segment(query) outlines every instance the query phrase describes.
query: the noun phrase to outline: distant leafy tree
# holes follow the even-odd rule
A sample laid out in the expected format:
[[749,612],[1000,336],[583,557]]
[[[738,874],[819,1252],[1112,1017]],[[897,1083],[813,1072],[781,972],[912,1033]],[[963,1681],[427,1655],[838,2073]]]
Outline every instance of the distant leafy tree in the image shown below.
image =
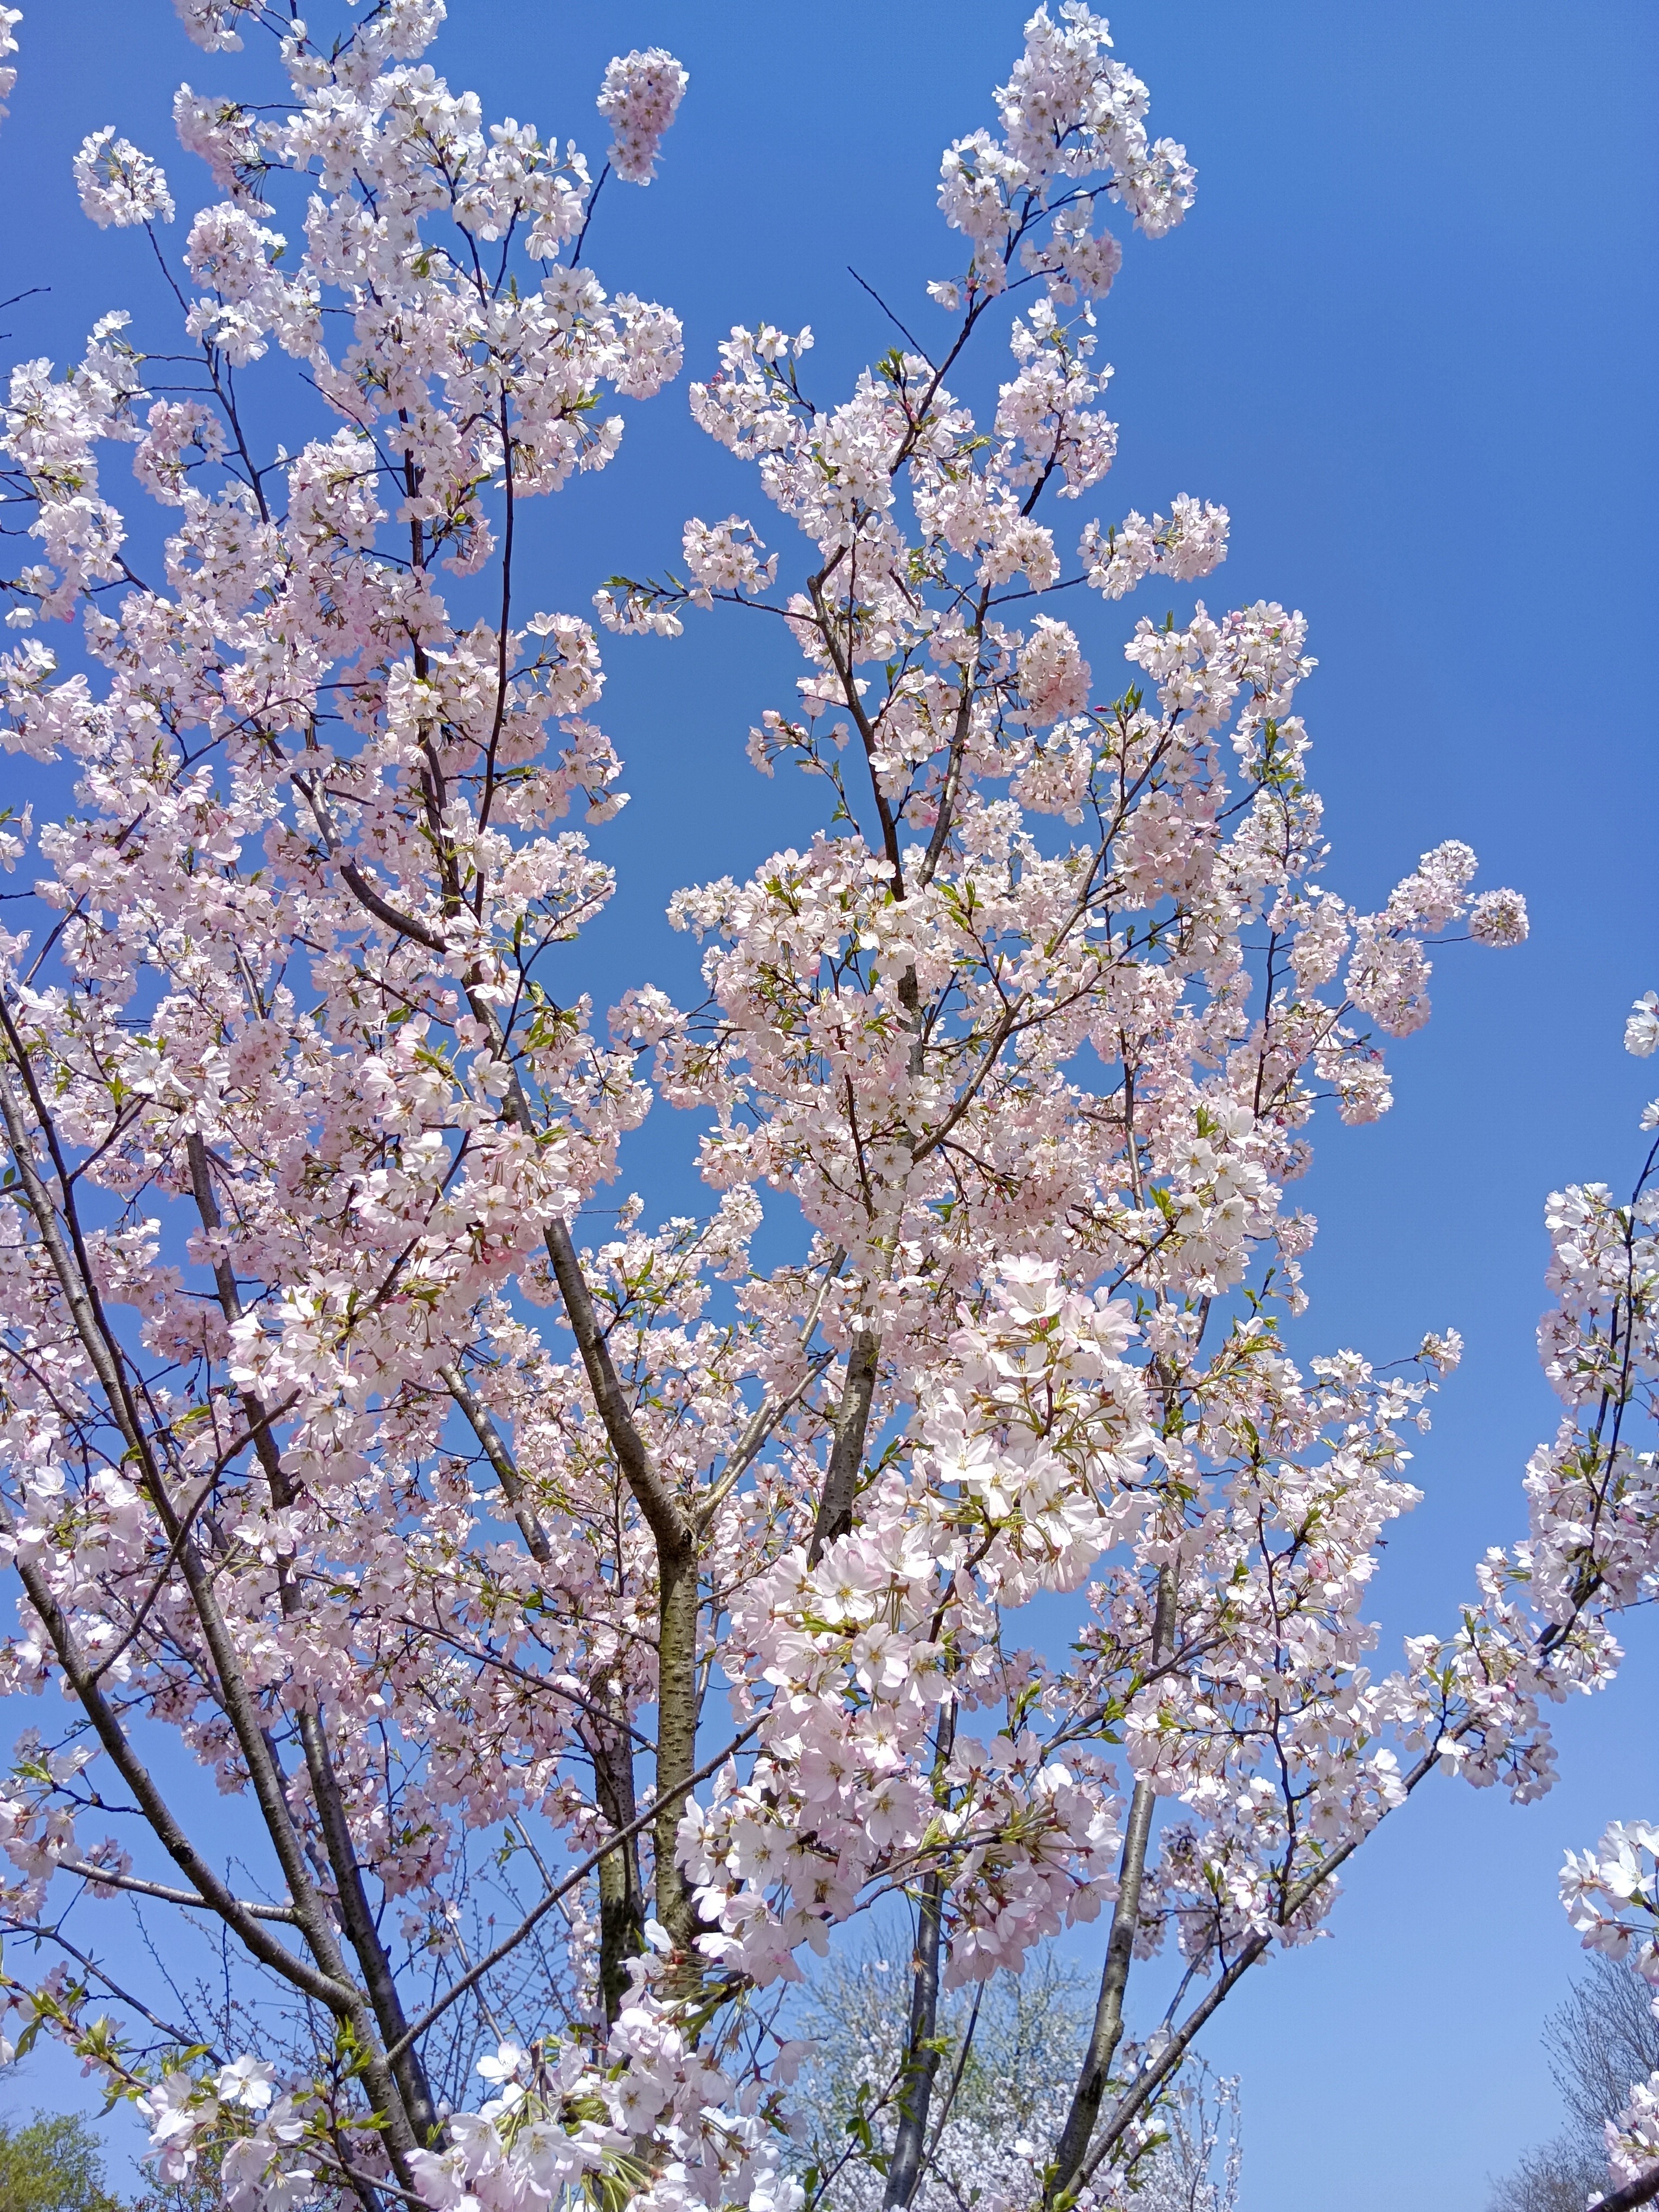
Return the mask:
[[221,2195],[216,2172],[199,2164],[185,2180],[160,2183],[134,2199],[125,2212],[221,2212]]
[[82,2115],[37,2113],[27,2125],[15,2128],[0,2122],[0,2212],[120,2212],[119,2202],[104,2186],[103,2146],[91,2124]]

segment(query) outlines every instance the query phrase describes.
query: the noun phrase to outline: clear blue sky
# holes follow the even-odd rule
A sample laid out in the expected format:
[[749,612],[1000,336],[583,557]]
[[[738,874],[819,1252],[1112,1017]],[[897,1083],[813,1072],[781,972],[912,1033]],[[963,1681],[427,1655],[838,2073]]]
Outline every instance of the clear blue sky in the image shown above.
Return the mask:
[[[1185,141],[1200,172],[1200,203],[1183,229],[1155,250],[1133,250],[1102,322],[1123,441],[1102,515],[1190,491],[1231,507],[1234,550],[1209,599],[1277,598],[1307,611],[1321,670],[1304,695],[1342,894],[1376,903],[1425,848],[1456,835],[1531,902],[1534,938],[1521,953],[1451,952],[1439,963],[1431,1029],[1395,1052],[1397,1107],[1380,1127],[1326,1133],[1307,1199],[1321,1217],[1307,1342],[1398,1355],[1430,1325],[1461,1327],[1469,1352],[1418,1462],[1428,1500],[1396,1534],[1380,1590],[1388,1661],[1401,1635],[1449,1622],[1480,1547],[1517,1533],[1522,1464],[1554,1419],[1532,1347],[1542,1295],[1542,1197],[1565,1180],[1628,1176],[1646,1075],[1618,1048],[1628,1001],[1659,981],[1654,892],[1656,124],[1659,16],[1650,0],[1395,0],[1388,7],[1301,0],[1129,0],[1111,13],[1118,50],[1152,84],[1154,126]],[[833,10],[623,0],[456,0],[433,60],[485,104],[602,150],[592,91],[611,52],[660,41],[687,62],[692,85],[651,192],[608,190],[591,258],[603,278],[675,305],[697,374],[732,321],[814,325],[814,388],[836,397],[890,336],[844,264],[923,319],[922,283],[957,264],[932,198],[940,147],[993,115],[988,92],[1017,52],[1023,8],[981,0],[841,0]],[[1562,1724],[1562,1784],[1530,1810],[1433,1785],[1358,1858],[1330,1942],[1265,1968],[1229,2006],[1212,2053],[1245,2075],[1248,2212],[1468,2212],[1486,2177],[1558,2120],[1537,2033],[1576,1963],[1553,1887],[1560,1856],[1615,1817],[1659,1814],[1659,1639],[1635,1623],[1625,1680]],[[191,49],[165,0],[34,0],[21,31],[20,82],[0,137],[0,293],[52,286],[4,314],[8,356],[69,356],[103,308],[157,315],[160,281],[130,234],[97,234],[76,210],[68,159],[83,133],[110,121],[164,160],[186,209],[210,194],[171,139],[172,88],[240,88],[246,63]],[[741,757],[747,726],[791,689],[795,670],[757,629],[708,621],[676,646],[613,646],[605,711],[636,798],[604,848],[623,868],[623,893],[584,958],[599,1005],[644,974],[674,988],[688,955],[660,923],[665,893],[803,834],[794,790],[754,779]],[[583,610],[598,578],[672,557],[683,515],[751,509],[753,481],[689,424],[681,386],[634,416],[620,460],[532,516],[541,604]],[[663,1206],[696,1201],[681,1168],[685,1127],[663,1116],[645,1152]],[[1110,664],[1111,625],[1092,623],[1096,667]]]

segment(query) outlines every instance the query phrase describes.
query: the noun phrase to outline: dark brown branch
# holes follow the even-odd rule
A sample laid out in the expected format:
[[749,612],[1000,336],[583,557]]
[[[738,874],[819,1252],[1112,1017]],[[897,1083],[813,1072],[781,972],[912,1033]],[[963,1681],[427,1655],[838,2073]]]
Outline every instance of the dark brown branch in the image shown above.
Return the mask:
[[[396,2045],[407,2025],[393,1970],[369,1905],[335,1768],[328,1748],[319,1703],[307,1693],[300,1704],[298,1717],[301,1747],[335,1886],[335,1902],[362,1973],[382,2044]],[[402,2105],[401,2127],[390,2121],[392,2148],[396,2155],[430,2139],[438,2116],[422,2063],[412,2054],[390,2066],[391,2081]],[[245,1391],[242,1398],[275,1504],[280,1510],[294,1504],[296,1494],[283,1468],[268,1413],[257,1393]],[[214,1232],[222,1225],[212,1186],[206,1146],[198,1133],[186,1139],[192,1188],[204,1226]],[[321,1923],[335,1959],[340,1957],[313,1891],[302,1875],[299,1884],[289,1879],[309,1938],[313,1920]],[[242,1314],[240,1297],[228,1261],[216,1261],[216,1283],[226,1321],[234,1325]],[[303,1603],[286,1562],[276,1575],[279,1603],[285,1620],[296,1620]],[[276,1764],[262,1733],[268,1759]]]
[[1632,2209],[1650,2203],[1659,2195],[1659,2164],[1656,2164],[1647,2172],[1596,2200],[1595,2212],[1632,2212]]
[[[1077,2085],[1043,2192],[1046,2205],[1067,2194],[1087,2153],[1123,2027],[1123,2006],[1139,1925],[1140,1899],[1156,1794],[1151,1778],[1142,1774],[1134,1784],[1120,1864],[1118,1893],[1114,1907],[1094,2021]],[[1159,1574],[1152,1653],[1154,1672],[1163,1672],[1174,1637],[1175,1587],[1173,1572],[1167,1566]]]
[[458,1364],[449,1363],[438,1369],[439,1376],[466,1419],[496,1476],[531,1556],[544,1568],[551,1565],[551,1548],[528,1498],[527,1486],[488,1409],[471,1388]]
[[848,1534],[879,1368],[880,1338],[873,1329],[865,1325],[855,1329],[849,1349],[847,1374],[836,1421],[830,1462],[809,1548],[808,1566],[816,1566],[826,1546]]
[[[1085,2185],[1121,2139],[1134,2119],[1179,2067],[1197,2035],[1246,1972],[1270,1950],[1274,1937],[1271,1931],[1250,1936],[1239,1954],[1163,2048],[1157,2063],[1143,2074],[1114,2108],[1105,2130],[1082,2170],[1079,2181]],[[1343,1843],[1288,1893],[1277,1916],[1277,1926],[1285,1928],[1378,1826],[1386,1811],[1372,1826]],[[1405,1778],[1401,1802],[1439,1763],[1438,1746],[1425,1754]]]
[[337,872],[362,904],[384,925],[442,955],[449,950],[443,938],[412,917],[402,913],[378,893],[353,861],[336,860]]
[[[654,1806],[637,1815],[628,1829],[613,1833],[584,1859],[536,1905],[510,1935],[460,1977],[436,2003],[410,2026],[404,2040],[408,2045],[427,2033],[448,2008],[520,1945],[552,1908],[596,1868],[603,1857],[656,1820],[659,1809]],[[684,1778],[674,1796],[677,1804],[696,1785],[714,1773],[761,1729],[769,1716],[763,1714],[756,1718],[717,1754]]]
[[[252,1955],[338,2017],[349,2017],[359,2000],[349,1985],[315,1969],[269,1935],[218,1877],[186,1838],[101,1693],[88,1680],[68,1622],[37,1568],[19,1559],[16,1567],[32,1605],[46,1629],[64,1673],[105,1750],[159,1843],[192,1884],[194,1895],[228,1925]],[[13,1534],[9,1516],[0,1515],[0,1524]]]
[[[58,1862],[55,1870],[88,1881],[180,1906],[213,1911],[216,1908],[206,1897],[149,1881],[90,1864],[64,1860]],[[297,1926],[299,1917],[291,1907],[266,1905],[238,1899],[240,1909],[256,1919]]]

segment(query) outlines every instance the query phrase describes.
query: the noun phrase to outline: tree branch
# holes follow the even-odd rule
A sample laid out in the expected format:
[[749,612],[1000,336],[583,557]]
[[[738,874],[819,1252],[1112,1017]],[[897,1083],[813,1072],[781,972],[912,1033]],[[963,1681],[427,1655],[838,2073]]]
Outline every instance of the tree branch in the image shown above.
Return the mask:
[[[410,2026],[398,2050],[387,2054],[393,2058],[430,2029],[449,2008],[519,1946],[558,1901],[594,1870],[605,1856],[656,1820],[659,1808],[653,1806],[637,1816],[627,1829],[615,1832],[586,1857],[535,1905],[512,1933],[460,1977],[436,2003]],[[761,1714],[720,1752],[688,1776],[676,1792],[677,1804],[698,1784],[714,1773],[763,1727],[769,1715]]]

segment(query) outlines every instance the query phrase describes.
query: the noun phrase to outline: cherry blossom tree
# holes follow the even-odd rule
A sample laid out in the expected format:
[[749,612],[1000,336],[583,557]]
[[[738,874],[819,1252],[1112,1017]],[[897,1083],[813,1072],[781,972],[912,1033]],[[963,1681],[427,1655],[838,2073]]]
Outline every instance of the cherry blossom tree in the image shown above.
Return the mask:
[[[1026,1960],[1019,1974],[1004,1973],[961,1987],[943,2001],[938,2022],[942,2074],[915,2203],[921,2212],[957,2212],[979,2203],[1020,2201],[1034,2193],[1035,2173],[1066,2114],[1088,2016],[1079,1969],[1044,1946]],[[796,2156],[810,2195],[839,2212],[877,2212],[883,2202],[906,2065],[906,1985],[897,1961],[876,1956],[873,1935],[862,1958],[836,1957],[813,1978],[799,2024],[813,2047],[793,2093],[808,2129]],[[1201,2063],[1185,2070],[1176,2090],[1160,2103],[1156,2135],[1136,2166],[1133,2203],[1139,2212],[1235,2212],[1243,2161],[1237,2081],[1212,2079]]]
[[[1585,1185],[1551,1197],[1548,1218],[1556,1251],[1551,1277],[1561,1300],[1540,1332],[1549,1375],[1569,1407],[1553,1449],[1536,1454],[1528,1477],[1535,1542],[1506,1565],[1510,1579],[1538,1578],[1548,1631],[1570,1631],[1589,1605],[1606,1594],[1622,1605],[1654,1596],[1653,1531],[1659,1508],[1654,1430],[1659,1403],[1659,1137],[1653,1137],[1627,1202],[1619,1203],[1606,1184]],[[1659,1832],[1645,1821],[1614,1822],[1595,1847],[1567,1853],[1561,1875],[1561,1900],[1588,1951],[1628,1966],[1659,1992]],[[1605,2124],[1613,2187],[1595,2201],[1616,2212],[1659,2198],[1659,2072],[1631,2085],[1628,2104]],[[1627,1050],[1646,1058],[1659,1046],[1659,995],[1650,990],[1633,1007],[1625,1032]],[[1659,1099],[1642,1116],[1644,1133],[1659,1132]],[[1619,1655],[1605,1640],[1595,1656],[1609,1672]]]
[[[149,233],[194,349],[191,390],[124,314],[100,319],[79,363],[13,372],[3,452],[32,557],[9,577],[3,739],[74,786],[60,819],[0,824],[35,910],[0,935],[4,1543],[18,1596],[0,1687],[51,1694],[0,1805],[4,1921],[58,1954],[44,1979],[5,1984],[25,2035],[58,2033],[143,2115],[163,2180],[212,2172],[228,2206],[536,2206],[569,2196],[794,2212],[790,1989],[846,1922],[891,1899],[915,1919],[885,2203],[912,2203],[939,2124],[943,1993],[1018,1969],[1045,1936],[1103,1920],[1099,1986],[1079,2069],[1028,2182],[1051,2205],[1120,2203],[1181,2113],[1186,2054],[1252,1965],[1320,1931],[1348,1856],[1437,1767],[1535,1796],[1550,1778],[1547,1703],[1611,1676],[1610,1614],[1649,1585],[1652,1472],[1619,1425],[1638,1390],[1636,1216],[1590,1188],[1555,1204],[1560,1305],[1546,1339],[1567,1422],[1529,1473],[1530,1544],[1487,1559],[1462,1624],[1376,1676],[1364,1603],[1382,1531],[1413,1502],[1407,1440],[1459,1350],[1448,1331],[1401,1363],[1288,1354],[1315,1224],[1287,1200],[1321,1106],[1362,1124],[1391,1102],[1383,1046],[1427,1020],[1432,941],[1519,942],[1525,906],[1444,842],[1371,913],[1331,890],[1297,691],[1313,666],[1301,617],[1273,604],[1123,621],[1115,603],[1152,580],[1182,595],[1224,559],[1226,513],[1184,493],[1152,516],[1084,517],[1114,458],[1097,316],[1120,264],[1111,214],[1160,239],[1194,204],[1194,173],[1082,0],[1035,15],[988,128],[946,149],[938,196],[958,268],[933,287],[933,343],[907,331],[839,402],[812,389],[810,331],[735,330],[690,405],[808,544],[793,580],[749,520],[688,520],[675,571],[613,579],[596,597],[604,628],[662,639],[693,616],[786,626],[806,672],[750,735],[756,769],[801,768],[821,799],[794,848],[677,895],[669,919],[704,945],[700,1005],[641,981],[605,1017],[544,980],[611,894],[599,833],[623,802],[593,626],[526,602],[536,500],[613,458],[623,417],[680,372],[673,312],[599,282],[605,186],[647,185],[687,76],[659,49],[614,60],[599,91],[604,159],[483,112],[425,63],[442,0],[368,0],[326,32],[258,0],[178,0],[198,47],[273,39],[282,100],[257,109],[179,87],[177,132],[218,193],[175,244],[173,186],[153,155],[103,129],[74,158],[88,216]],[[64,1929],[58,1899],[87,1893],[201,1929],[234,1967],[172,2011]],[[583,1224],[653,1100],[688,1109],[711,1211],[657,1224],[634,1194],[595,1242]],[[155,568],[104,489],[102,447],[124,442],[168,531]],[[243,401],[257,377],[294,400],[294,447],[261,447]],[[1005,341],[1006,379],[981,420],[949,382]],[[1128,2040],[1133,1970],[1166,1945],[1175,1967]],[[226,1795],[230,1834],[181,1810],[191,1761]],[[775,1265],[755,1244],[770,1194],[801,1236]],[[1064,1661],[1029,1623],[1070,1601]]]
[[1606,2193],[1609,2175],[1605,2124],[1629,2103],[1632,2082],[1659,2068],[1659,2025],[1650,2009],[1650,1986],[1626,1962],[1616,1963],[1604,1954],[1594,1957],[1561,2003],[1547,2015],[1541,2037],[1551,2073],[1566,2110],[1566,2125],[1551,2139],[1527,2149],[1515,2167],[1495,2181],[1487,2212],[1581,2212],[1594,2193]]

